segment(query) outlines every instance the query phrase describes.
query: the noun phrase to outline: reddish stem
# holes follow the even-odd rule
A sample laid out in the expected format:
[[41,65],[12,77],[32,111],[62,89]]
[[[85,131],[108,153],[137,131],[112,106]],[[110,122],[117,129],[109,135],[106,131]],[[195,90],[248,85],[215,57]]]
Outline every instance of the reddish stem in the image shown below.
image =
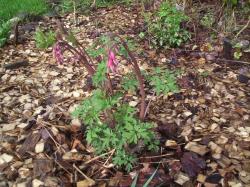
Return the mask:
[[109,73],[106,74],[107,80],[107,87],[110,91],[111,95],[113,94],[113,89],[111,79]]
[[95,72],[94,68],[89,64],[87,59],[84,55],[69,44],[65,41],[62,41],[62,44],[66,47],[67,47],[70,52],[74,55],[73,51],[74,52],[77,53],[80,57],[80,59],[90,75],[93,76]]
[[[63,44],[67,47],[75,52],[81,57],[81,62],[82,60],[83,64],[86,68],[89,74],[92,76],[95,72],[94,67],[93,69],[90,63],[89,64],[88,57],[91,62],[92,62],[92,60],[89,56],[84,47],[78,42],[76,38],[74,38],[77,49],[76,49],[65,41],[63,40],[61,36],[59,36],[59,39],[62,40]],[[67,37],[69,37],[69,33],[68,32],[64,26],[63,23],[58,20],[57,21],[57,25],[61,34]]]
[[140,120],[144,121],[144,117],[146,106],[146,97],[144,85],[144,79],[142,75],[138,64],[136,59],[130,50],[126,42],[120,36],[115,34],[116,38],[117,36],[121,42],[121,43],[124,47],[128,53],[128,54],[132,61],[132,63],[131,63],[134,69],[134,72],[136,76],[139,83],[140,92],[141,98],[140,112],[139,116]]

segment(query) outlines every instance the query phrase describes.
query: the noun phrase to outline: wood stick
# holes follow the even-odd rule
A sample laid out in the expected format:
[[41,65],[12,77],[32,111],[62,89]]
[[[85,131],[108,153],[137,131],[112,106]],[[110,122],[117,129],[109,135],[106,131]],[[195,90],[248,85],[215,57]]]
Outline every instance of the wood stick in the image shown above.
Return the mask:
[[221,58],[217,58],[216,60],[222,61],[235,63],[239,63],[243,64],[250,65],[250,62],[242,61],[236,60],[232,60]]
[[111,153],[114,152],[115,149],[112,150],[106,153],[104,153],[100,155],[89,160],[84,163],[84,164],[88,164],[98,159]]

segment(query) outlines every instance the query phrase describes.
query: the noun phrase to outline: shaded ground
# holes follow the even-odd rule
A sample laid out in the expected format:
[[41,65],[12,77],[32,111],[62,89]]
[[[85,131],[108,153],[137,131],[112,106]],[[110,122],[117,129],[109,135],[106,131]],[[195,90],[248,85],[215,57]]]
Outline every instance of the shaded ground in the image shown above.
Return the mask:
[[[70,113],[81,100],[90,94],[88,87],[85,70],[81,67],[77,67],[70,64],[63,66],[57,66],[52,56],[51,50],[43,51],[36,49],[31,33],[26,32],[26,43],[15,46],[9,44],[0,50],[1,65],[22,61],[27,61],[29,66],[8,70],[0,68],[1,83],[0,94],[0,186],[10,186],[14,184],[40,186],[71,186],[77,182],[81,181],[77,186],[86,186],[94,181],[97,186],[130,186],[136,171],[140,171],[138,186],[142,186],[159,165],[157,172],[150,186],[156,186],[160,184],[164,186],[197,186],[203,184],[207,186],[250,186],[250,180],[250,112],[249,81],[238,77],[241,71],[249,72],[249,67],[240,63],[232,63],[221,60],[222,46],[220,42],[211,43],[200,41],[196,50],[191,51],[193,45],[187,45],[185,49],[173,51],[160,52],[150,49],[141,41],[141,47],[147,50],[137,57],[143,69],[150,69],[154,66],[161,66],[173,69],[181,68],[184,73],[179,82],[181,92],[173,95],[156,97],[152,94],[146,99],[151,102],[147,120],[152,121],[156,124],[161,144],[160,153],[141,153],[139,163],[129,175],[117,170],[110,162],[109,153],[100,157],[93,157],[93,149],[86,144],[83,136],[84,130],[78,120],[71,120]],[[136,35],[140,32],[138,11],[136,7],[129,9],[122,7],[117,8],[101,9],[91,16],[80,16],[76,36],[82,44],[90,45],[95,38],[106,32],[111,31],[137,39]],[[66,26],[74,28],[72,14],[63,19]],[[39,24],[48,27],[54,27],[55,21],[53,17],[50,21],[43,21]],[[132,97],[137,103],[137,95]],[[84,180],[87,176],[93,180]]]

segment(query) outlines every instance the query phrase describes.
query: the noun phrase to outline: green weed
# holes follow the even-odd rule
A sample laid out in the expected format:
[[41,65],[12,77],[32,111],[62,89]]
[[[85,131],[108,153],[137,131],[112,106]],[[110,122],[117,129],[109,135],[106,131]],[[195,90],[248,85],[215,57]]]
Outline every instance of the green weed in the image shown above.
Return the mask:
[[55,32],[52,31],[44,32],[39,29],[35,32],[35,37],[36,45],[37,47],[42,49],[46,49],[50,47],[54,44],[56,40],[56,36]]
[[168,94],[166,93],[172,92],[174,93],[179,91],[179,89],[177,83],[176,76],[177,78],[177,73],[169,70],[168,69],[164,70],[158,67],[159,68],[155,68],[153,73],[148,76],[149,78],[150,85],[154,87],[153,88],[157,95],[164,94]]
[[175,47],[179,46],[190,38],[190,34],[188,31],[181,27],[181,25],[183,22],[188,20],[188,18],[183,12],[176,9],[176,7],[167,2],[163,2],[160,8],[156,13],[152,15],[148,14],[145,19],[148,25],[148,32],[150,36],[150,39],[155,46],[165,47],[166,46],[171,47]]

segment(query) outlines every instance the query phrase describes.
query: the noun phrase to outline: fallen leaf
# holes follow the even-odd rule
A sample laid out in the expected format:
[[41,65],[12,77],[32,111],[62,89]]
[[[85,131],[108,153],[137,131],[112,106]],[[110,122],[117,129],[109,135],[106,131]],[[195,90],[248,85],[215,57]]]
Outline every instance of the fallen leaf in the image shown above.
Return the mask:
[[202,169],[205,169],[206,165],[206,163],[204,159],[199,157],[196,153],[189,152],[185,152],[182,158],[181,157],[181,162],[183,170],[191,177],[195,177]]
[[87,179],[77,182],[77,187],[85,187],[94,186],[95,185],[95,181],[91,179]]
[[43,176],[47,173],[51,172],[53,169],[53,162],[52,160],[44,159],[36,159],[34,162],[34,167],[33,172],[35,177],[42,176]]
[[208,176],[207,175],[206,181],[207,183],[218,184],[219,184],[219,183],[222,178],[222,176],[218,173],[214,173],[212,174]]
[[178,126],[176,124],[170,123],[162,123],[164,124],[160,124],[158,127],[158,131],[166,138],[172,138],[177,136]]
[[183,173],[179,173],[175,181],[176,183],[182,186],[185,185],[183,184],[190,180],[190,178],[186,175]]
[[204,65],[206,63],[206,59],[205,58],[202,58],[198,59],[198,64],[200,65]]
[[196,142],[189,142],[185,147],[186,150],[194,152],[202,156],[206,154],[209,150],[208,150],[207,146],[201,145]]
[[31,134],[31,135],[27,137],[21,148],[18,151],[18,155],[19,153],[20,157],[24,156],[28,151],[33,151],[35,149],[35,145],[37,144],[41,137],[41,134],[39,133],[34,133],[36,134]]
[[176,148],[178,145],[176,141],[172,140],[168,140],[165,142],[165,146],[171,148]]
[[0,156],[0,165],[2,165],[2,164],[11,162],[13,160],[13,156],[11,155],[9,155],[5,153],[1,155]]

